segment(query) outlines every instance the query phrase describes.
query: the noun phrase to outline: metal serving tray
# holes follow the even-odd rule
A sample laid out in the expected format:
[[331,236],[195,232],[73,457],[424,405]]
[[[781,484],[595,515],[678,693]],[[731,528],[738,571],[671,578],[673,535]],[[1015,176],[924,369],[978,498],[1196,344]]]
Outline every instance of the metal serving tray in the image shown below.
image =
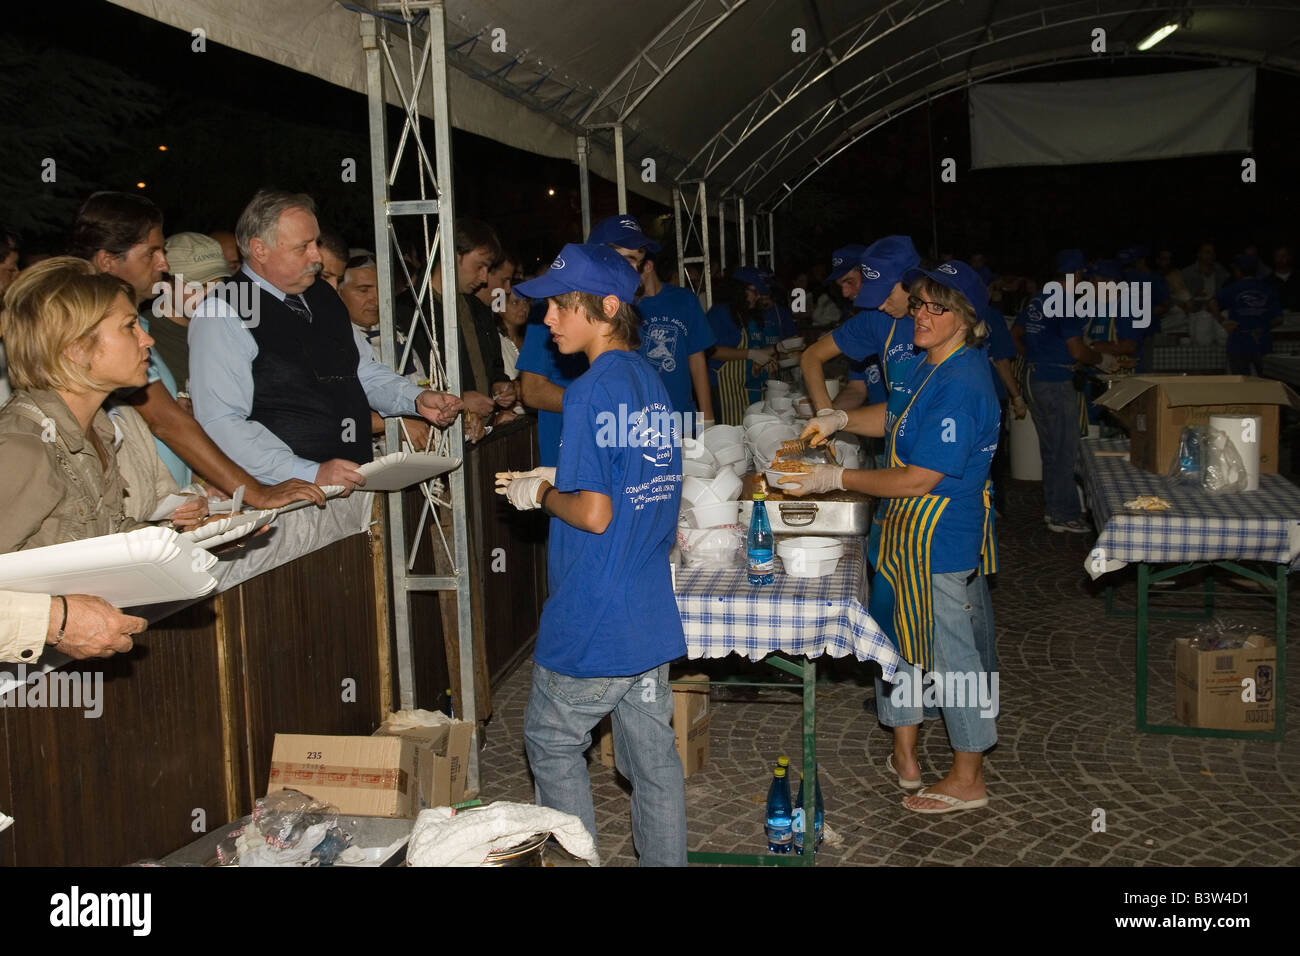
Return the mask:
[[[797,500],[767,500],[765,504],[774,534],[793,533],[838,536],[866,535],[869,529],[873,509],[871,499],[863,497],[859,500],[827,500],[808,498]],[[752,500],[741,500],[741,522],[748,527],[753,504]]]

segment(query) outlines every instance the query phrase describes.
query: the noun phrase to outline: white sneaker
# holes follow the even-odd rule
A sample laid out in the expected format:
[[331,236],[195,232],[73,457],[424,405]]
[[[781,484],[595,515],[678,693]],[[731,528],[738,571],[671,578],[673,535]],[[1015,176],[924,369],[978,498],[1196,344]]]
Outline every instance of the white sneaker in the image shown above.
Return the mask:
[[1058,532],[1082,534],[1088,534],[1092,532],[1090,526],[1077,519],[1072,519],[1068,521],[1061,521],[1054,519],[1049,519],[1047,524],[1050,531],[1054,532]]

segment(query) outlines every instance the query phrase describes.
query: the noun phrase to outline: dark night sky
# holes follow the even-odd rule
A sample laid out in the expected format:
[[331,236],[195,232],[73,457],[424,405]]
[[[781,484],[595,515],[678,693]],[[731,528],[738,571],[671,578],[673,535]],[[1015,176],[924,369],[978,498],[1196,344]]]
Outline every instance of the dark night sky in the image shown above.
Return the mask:
[[[966,93],[954,93],[914,110],[842,154],[778,213],[778,264],[788,270],[825,257],[835,245],[895,232],[911,233],[924,251],[931,245],[933,217],[942,251],[984,251],[996,269],[1034,272],[1056,247],[1079,245],[1091,255],[1108,255],[1128,243],[1169,244],[1179,261],[1189,260],[1200,237],[1215,239],[1222,257],[1252,241],[1267,249],[1292,237],[1300,206],[1300,167],[1293,110],[1300,78],[1262,70],[1258,74],[1254,129],[1258,183],[1242,184],[1239,155],[1139,163],[970,171]],[[64,0],[56,21],[45,6],[8,6],[0,34],[53,70],[70,63],[93,76],[103,62],[151,86],[149,115],[126,124],[114,149],[71,165],[79,175],[51,220],[61,223],[65,206],[95,188],[133,189],[139,180],[167,214],[167,230],[228,228],[256,187],[272,184],[308,191],[318,199],[323,215],[355,245],[371,246],[368,147],[364,97],[210,42],[205,56],[191,54],[188,35],[99,0]],[[458,131],[454,142],[458,213],[488,219],[526,257],[547,260],[561,243],[579,238],[576,166],[571,162],[534,156]],[[60,122],[75,123],[91,106],[82,98],[41,87],[18,91],[23,103]],[[1135,69],[1131,61],[1106,60],[1018,75],[1034,81],[1122,75]],[[928,154],[931,133],[935,156],[957,159],[958,182],[941,184]],[[613,185],[596,178],[593,191],[596,218],[615,212]],[[32,160],[19,147],[30,125],[2,131],[20,166]],[[57,228],[26,229],[34,245],[57,245]],[[358,159],[357,184],[340,182],[340,160],[348,156]],[[632,211],[647,217],[666,210],[632,195]],[[1189,69],[1189,64],[1163,60],[1145,69]],[[0,195],[0,221],[13,202]],[[14,72],[0,69],[0,93]],[[400,115],[392,112],[389,130],[399,129]],[[935,180],[935,209],[931,211],[931,179]]]

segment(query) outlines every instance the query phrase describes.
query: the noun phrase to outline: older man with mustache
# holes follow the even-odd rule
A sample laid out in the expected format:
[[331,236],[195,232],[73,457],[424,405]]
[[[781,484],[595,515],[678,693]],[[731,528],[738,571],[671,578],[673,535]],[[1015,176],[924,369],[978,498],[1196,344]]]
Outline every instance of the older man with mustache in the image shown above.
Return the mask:
[[343,485],[348,491],[365,482],[357,466],[371,460],[370,410],[385,416],[418,415],[439,426],[449,426],[461,408],[460,398],[416,386],[374,359],[372,351],[350,322],[348,311],[335,290],[319,276],[322,263],[314,201],[305,195],[263,189],[252,199],[239,218],[235,233],[244,262],[224,296],[212,295],[199,306],[190,325],[191,392],[196,418],[227,454],[260,480],[304,479],[322,485]]

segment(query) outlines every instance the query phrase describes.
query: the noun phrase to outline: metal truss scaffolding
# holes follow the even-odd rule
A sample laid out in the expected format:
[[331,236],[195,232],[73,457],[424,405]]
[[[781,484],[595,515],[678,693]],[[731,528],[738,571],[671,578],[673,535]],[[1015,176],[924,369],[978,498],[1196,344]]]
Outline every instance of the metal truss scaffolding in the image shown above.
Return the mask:
[[[371,12],[360,15],[360,36],[366,62],[372,187],[382,356],[395,370],[405,368],[420,328],[433,346],[427,365],[431,388],[462,393],[458,351],[454,346],[443,360],[430,321],[433,303],[432,272],[440,254],[445,294],[442,301],[443,343],[458,342],[451,136],[447,91],[447,53],[444,0],[371,0]],[[462,720],[477,722],[464,468],[422,485],[423,509],[413,533],[407,528],[401,492],[387,495],[387,528],[401,708],[415,707],[414,652],[410,597],[413,592],[452,592],[456,593]],[[463,426],[460,419],[446,431],[432,430],[429,449],[464,460]],[[414,299],[414,315],[405,329],[396,329],[394,309],[395,268],[399,270]],[[426,576],[411,573],[420,545],[427,538],[433,542],[435,560],[449,571]],[[394,93],[405,116],[395,143],[388,133],[386,88]],[[402,171],[405,185],[414,169],[417,198],[395,198],[392,193]],[[396,449],[403,434],[400,418],[389,418],[386,427],[387,448]],[[467,775],[468,790],[479,788],[478,747],[474,740]],[[401,251],[414,239],[423,244],[415,274]],[[427,143],[420,113],[432,117],[434,143]],[[451,542],[443,529],[451,524]]]
[[[679,283],[697,295],[703,290],[706,310],[712,307],[712,283],[710,261],[709,224],[706,184],[702,181],[683,182],[673,189],[673,198]],[[688,268],[689,264],[700,264],[702,270],[699,282],[693,281]]]

